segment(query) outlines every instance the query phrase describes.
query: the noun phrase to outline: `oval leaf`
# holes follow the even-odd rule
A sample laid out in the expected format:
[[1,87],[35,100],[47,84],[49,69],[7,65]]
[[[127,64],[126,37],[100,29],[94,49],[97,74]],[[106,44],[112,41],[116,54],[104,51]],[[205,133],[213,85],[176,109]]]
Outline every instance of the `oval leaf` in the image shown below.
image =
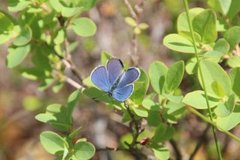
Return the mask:
[[[231,86],[231,81],[229,77],[225,71],[217,64],[213,62],[207,60],[203,60],[199,63],[201,64],[202,74],[205,84],[206,90],[207,88],[207,93],[211,95],[212,94],[218,96],[220,95],[218,93],[217,95],[215,91],[213,88],[213,84],[216,83],[222,87],[220,88],[223,88],[225,96],[227,96],[231,95],[232,91]],[[203,84],[201,80],[201,75],[199,69],[198,70],[198,80],[199,80],[201,85],[203,86]]]
[[195,53],[193,45],[188,39],[178,34],[170,34],[166,36],[165,35],[163,42],[164,45],[168,48],[172,50],[184,53],[191,53],[191,54]]
[[40,134],[40,141],[44,149],[51,154],[57,154],[59,152],[63,152],[64,150],[67,146],[67,142],[60,136],[56,133],[49,131],[45,131]]
[[167,69],[166,65],[159,61],[156,61],[152,63],[149,68],[149,72],[148,70],[150,81],[152,86],[155,91],[156,92],[160,94],[161,92],[162,94],[164,84],[165,82],[166,75],[168,68]]
[[198,15],[194,17],[192,24],[193,24],[193,30],[201,35],[202,41],[202,42],[209,43],[213,42],[215,41],[217,37],[216,24],[216,17],[213,11],[209,10],[205,10],[199,14]]
[[[201,109],[208,109],[207,103],[206,102],[206,98],[203,91],[197,90],[198,91],[194,91],[187,94],[183,99],[183,103],[186,103],[184,104],[194,107],[192,108]],[[210,106],[210,108],[214,107],[220,103],[219,101],[220,100],[209,96],[208,98]]]
[[91,143],[83,141],[79,142],[74,145],[74,155],[76,159],[81,160],[86,160],[90,159],[94,156],[95,152],[95,148]]
[[177,62],[170,67],[167,73],[166,80],[166,90],[169,91],[175,91],[173,90],[177,89],[181,82],[184,74],[184,62],[182,61],[178,61],[180,62]]
[[149,84],[149,80],[147,74],[141,69],[140,68],[140,73],[141,71],[139,79],[134,83],[134,91],[130,98],[133,102],[137,104],[141,104],[147,91]]
[[87,18],[79,18],[77,19],[76,19],[73,21],[72,28],[76,34],[78,34],[80,36],[84,37],[88,37],[94,35],[96,31],[96,26],[95,24],[91,19]]
[[31,49],[30,45],[26,45],[26,46],[19,47],[15,48],[16,47],[10,47],[8,50],[9,53],[7,57],[7,61],[6,62],[8,67],[11,68],[12,68],[18,65],[23,61],[30,51],[30,47]]

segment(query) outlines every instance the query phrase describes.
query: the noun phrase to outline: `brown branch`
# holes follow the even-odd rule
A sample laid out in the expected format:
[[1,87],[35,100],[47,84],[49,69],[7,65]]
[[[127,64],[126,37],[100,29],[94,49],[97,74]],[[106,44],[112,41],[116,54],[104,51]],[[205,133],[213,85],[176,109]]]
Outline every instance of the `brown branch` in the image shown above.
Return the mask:
[[130,109],[129,106],[125,100],[124,105],[131,119],[131,122],[129,123],[133,123],[134,126],[130,126],[132,131],[133,140],[132,141],[130,145],[129,143],[129,148],[132,149],[130,148],[134,148],[135,145],[139,143],[138,142],[137,140],[139,136],[142,132],[143,130],[141,128],[139,123],[140,123],[135,117],[135,116]]
[[172,139],[169,141],[175,153],[175,156],[176,160],[182,160],[182,155],[180,150],[175,140]]
[[85,88],[82,86],[78,83],[70,78],[65,76],[64,78],[66,78],[64,80],[69,84],[77,89]]
[[115,148],[107,147],[105,148],[96,148],[97,153],[98,152],[105,151],[129,151],[127,149],[123,148]]
[[193,160],[196,154],[200,148],[203,143],[205,138],[206,138],[206,135],[208,131],[209,130],[211,125],[208,124],[207,126],[200,137],[199,138],[198,142],[195,147],[191,155],[190,156],[189,160]]

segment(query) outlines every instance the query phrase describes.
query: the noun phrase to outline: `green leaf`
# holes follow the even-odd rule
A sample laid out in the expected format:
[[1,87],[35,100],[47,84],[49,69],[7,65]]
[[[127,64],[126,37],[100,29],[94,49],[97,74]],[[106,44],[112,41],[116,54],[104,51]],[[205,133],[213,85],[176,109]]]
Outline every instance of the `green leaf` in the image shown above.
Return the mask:
[[177,89],[181,82],[184,74],[184,62],[182,61],[178,61],[180,62],[177,62],[170,67],[167,73],[166,80],[166,87],[167,91],[175,91],[173,90]]
[[96,0],[74,0],[77,1],[78,5],[78,6],[83,7],[83,10],[87,11],[88,10],[95,6],[96,2]]
[[44,123],[48,123],[55,128],[56,128],[62,131],[69,131],[69,129],[71,129],[72,124],[72,120],[68,117],[71,117],[70,113],[67,107],[65,107],[59,104],[53,104],[48,106],[45,113],[41,113],[36,116],[35,118],[40,121]]
[[151,84],[155,92],[159,93],[159,94],[163,92],[163,87],[165,82],[166,76],[166,75],[168,68],[163,63],[159,61],[156,61],[152,63],[149,68],[149,71],[148,71]]
[[[229,77],[226,72],[222,69],[222,67],[215,63],[210,61],[204,60],[203,60],[199,63],[201,64],[202,74],[205,84],[206,89],[208,94],[210,95],[212,94],[218,96],[212,87],[212,84],[217,82],[221,87],[222,85],[223,91],[224,89],[224,94],[227,96],[231,95],[232,92],[231,87],[231,81]],[[201,80],[201,74],[199,70],[198,71],[198,79],[202,87],[203,87],[203,84]]]
[[235,105],[235,97],[236,96],[232,95],[230,96],[229,96],[227,101],[223,103],[220,103],[216,108],[214,111],[217,116],[220,117],[225,117],[229,115],[234,111]]
[[137,25],[137,23],[133,18],[129,17],[125,17],[125,21],[128,25],[132,27],[136,27]]
[[54,9],[58,12],[61,12],[61,10],[63,6],[60,2],[59,0],[49,0],[49,2],[53,9]]
[[224,37],[228,42],[230,46],[230,50],[233,50],[240,41],[240,28],[239,26],[235,26],[233,27],[232,27],[225,32]]
[[230,8],[232,0],[208,0],[208,5],[215,9],[215,10],[219,11],[223,13],[223,15],[227,15],[228,12]]
[[240,10],[239,4],[239,0],[232,0],[232,2],[229,10],[227,16],[231,19],[232,19],[236,16],[234,15],[238,15],[237,14]]
[[155,133],[151,140],[153,143],[157,143],[165,141],[171,139],[174,133],[174,128],[166,125],[164,124],[160,124],[156,129]]
[[24,109],[26,109],[28,111],[35,111],[39,109],[40,109],[40,108],[42,105],[42,101],[40,101],[40,99],[38,97],[34,96],[25,96],[23,100],[23,105]]
[[230,46],[228,42],[223,38],[219,39],[218,39],[214,46],[213,50],[214,48],[214,50],[219,52],[223,54],[221,55],[224,55],[228,53],[230,48]]
[[192,54],[195,53],[193,45],[191,41],[190,41],[186,38],[178,34],[170,34],[166,36],[165,35],[163,42],[164,45],[168,48],[172,50],[184,53],[188,53]]
[[238,112],[234,112],[229,115],[225,117],[218,117],[217,116],[216,123],[220,130],[227,130],[227,131],[233,128],[239,124],[240,122],[240,113]]
[[29,53],[31,48],[30,45],[25,45],[27,46],[17,47],[13,47],[13,46],[8,49],[9,54],[8,54],[6,63],[8,67],[8,68],[12,68],[15,67],[21,63],[22,63],[22,62],[28,54]]
[[186,72],[191,75],[197,72],[197,60],[194,56],[193,58],[189,59],[187,63],[185,69],[186,67]]
[[6,14],[0,11],[0,21],[1,25],[0,30],[0,35],[4,33],[5,32],[7,32],[11,30],[14,26],[14,24],[10,18],[6,15],[4,15]]
[[95,152],[95,148],[91,143],[83,141],[81,141],[77,143],[74,146],[74,157],[78,160],[88,160],[92,158],[94,156]]
[[64,3],[63,3],[59,0],[49,0],[49,2],[53,9],[57,11],[59,14],[60,12],[63,17],[73,17],[73,16],[81,13],[82,9],[78,7],[69,7],[64,5]]
[[92,36],[96,33],[96,29],[97,29],[95,24],[91,19],[84,17],[85,18],[81,18],[75,19],[73,21],[72,28],[76,34],[80,35],[78,36],[87,37]]
[[11,12],[18,12],[23,10],[27,8],[31,3],[30,1],[22,0],[10,0],[8,7],[8,10]]
[[[183,114],[185,110],[185,106],[182,102],[170,102],[172,101],[168,102],[165,108],[167,108],[167,111],[166,118],[169,123],[178,123],[178,121],[181,117],[182,119]],[[183,97],[182,96],[178,96],[181,97],[181,101],[182,101]]]
[[232,89],[234,93],[238,96],[239,99],[240,97],[240,87],[239,83],[240,77],[240,68],[235,68],[231,71],[230,76],[232,83]]
[[[185,103],[185,104],[193,107],[197,109],[208,109],[206,101],[206,98],[203,91],[199,90],[197,90],[192,92],[191,92],[187,94],[186,95],[183,99],[183,103]],[[216,106],[220,103],[219,100],[219,99],[209,96],[208,97],[210,108],[212,108]]]
[[111,57],[111,54],[105,51],[102,51],[101,56],[101,63],[102,65],[106,65],[109,59],[111,59],[112,55]]
[[229,66],[232,68],[240,67],[240,57],[238,56],[233,56],[231,57],[227,60],[228,67]]
[[212,88],[212,89],[218,97],[222,97],[222,99],[225,95],[225,92],[223,87],[218,81],[214,81],[211,86]]
[[0,45],[6,42],[12,38],[14,36],[10,33],[13,32],[14,32],[14,24],[12,20],[9,16],[10,15],[7,15],[4,13],[0,11],[0,25],[1,23],[0,32]]
[[140,117],[148,117],[148,113],[145,109],[138,107],[132,107],[133,110],[136,115]]
[[28,26],[23,27],[20,33],[16,38],[13,43],[14,45],[18,46],[22,46],[27,44],[31,41],[32,37],[32,32],[31,28],[27,25]]
[[143,107],[147,109],[147,110],[151,110],[153,105],[154,107],[156,105],[154,101],[153,100],[149,98],[145,98],[142,103]]
[[121,103],[115,100],[109,95],[105,92],[98,89],[94,87],[90,87],[86,89],[83,92],[85,95],[95,100],[104,102],[108,104],[112,104],[117,106],[121,106]]
[[216,17],[213,11],[209,10],[204,10],[204,11],[194,17],[192,24],[193,24],[193,30],[201,35],[202,41],[202,42],[209,43],[213,42],[215,41],[217,37],[216,24]]
[[57,33],[57,34],[53,41],[55,44],[59,44],[63,43],[65,38],[66,38],[65,35],[65,31],[62,29],[60,29]]
[[160,148],[153,148],[154,155],[157,157],[157,160],[169,160],[170,156],[170,152],[166,147],[162,147]]
[[140,71],[140,75],[139,79],[135,82],[134,83],[134,89],[133,93],[130,98],[135,104],[141,104],[147,91],[149,84],[149,80],[147,75],[141,68]]
[[45,131],[40,134],[40,141],[43,147],[48,153],[52,154],[56,154],[60,152],[63,152],[66,146],[67,148],[68,146],[68,145],[66,141],[60,136],[56,133],[49,131]]
[[[189,26],[186,14],[186,12],[182,12],[178,17],[177,22],[177,28],[178,32],[190,32]],[[189,10],[190,21],[192,24],[192,21],[196,15],[197,15],[204,11],[204,9],[202,8],[193,8]]]
[[216,63],[220,62],[223,56],[227,54],[228,54],[230,47],[229,43],[224,39],[222,38],[218,40],[215,44],[213,48],[213,50],[209,51],[208,52],[204,54],[204,58],[214,62]]
[[81,91],[79,90],[77,90],[72,93],[71,94],[68,98],[67,105],[67,111],[68,111],[67,115],[70,119],[71,121],[72,119],[72,114],[75,107],[78,101],[81,94]]

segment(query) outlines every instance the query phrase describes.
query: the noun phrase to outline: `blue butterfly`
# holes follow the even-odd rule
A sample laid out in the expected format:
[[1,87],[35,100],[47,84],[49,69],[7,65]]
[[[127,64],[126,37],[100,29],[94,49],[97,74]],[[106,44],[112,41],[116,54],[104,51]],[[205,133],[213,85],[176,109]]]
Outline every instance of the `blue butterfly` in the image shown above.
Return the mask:
[[138,68],[134,67],[132,67],[126,70],[127,71],[123,70],[123,64],[121,60],[116,58],[112,58],[108,61],[106,66],[99,66],[94,69],[91,74],[91,79],[92,83],[112,97],[116,100],[122,102],[124,101],[132,95],[134,89],[134,85],[133,82],[137,80],[140,76],[140,72]]

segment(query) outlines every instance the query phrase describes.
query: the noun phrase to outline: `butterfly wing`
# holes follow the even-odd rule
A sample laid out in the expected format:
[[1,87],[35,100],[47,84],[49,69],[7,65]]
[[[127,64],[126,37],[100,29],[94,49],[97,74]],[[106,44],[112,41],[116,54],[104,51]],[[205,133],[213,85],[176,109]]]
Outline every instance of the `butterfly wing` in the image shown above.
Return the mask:
[[107,68],[109,79],[110,84],[112,84],[113,86],[114,83],[122,73],[123,69],[123,65],[120,59],[113,58],[109,60],[107,64]]
[[107,70],[105,66],[98,66],[100,67],[96,67],[92,72],[90,78],[91,76],[91,80],[93,83],[95,85],[102,90],[106,92],[109,92],[111,88],[112,85],[110,83],[108,78],[108,74]]
[[139,69],[135,68],[136,67],[132,67],[130,68],[124,73],[123,74],[117,86],[117,88],[121,88],[128,85],[132,83],[138,79],[140,75],[140,73]]
[[118,101],[122,102],[126,100],[126,99],[130,97],[133,92],[133,84],[132,84],[125,86],[121,88],[117,88],[113,90],[112,95],[112,97]]

